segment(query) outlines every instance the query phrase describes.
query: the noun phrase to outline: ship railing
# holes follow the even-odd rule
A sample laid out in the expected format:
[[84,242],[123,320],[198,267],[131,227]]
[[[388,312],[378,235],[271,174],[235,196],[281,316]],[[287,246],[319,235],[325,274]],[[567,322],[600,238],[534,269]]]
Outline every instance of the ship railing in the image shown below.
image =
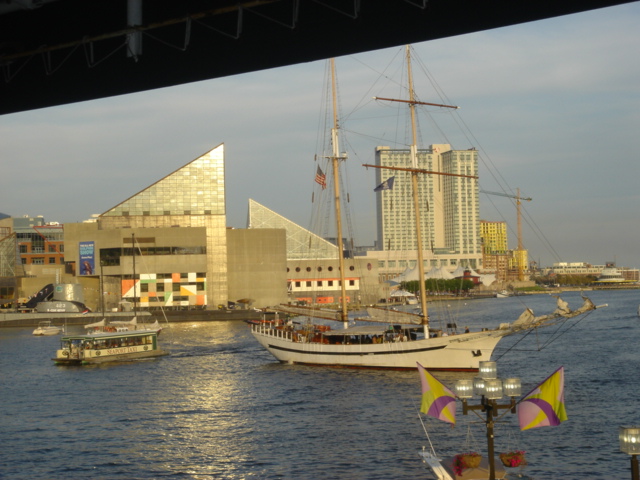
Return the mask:
[[261,323],[259,324],[253,324],[251,327],[254,332],[264,335],[272,336],[277,338],[292,339],[292,332],[279,328],[273,328],[272,324],[268,323]]

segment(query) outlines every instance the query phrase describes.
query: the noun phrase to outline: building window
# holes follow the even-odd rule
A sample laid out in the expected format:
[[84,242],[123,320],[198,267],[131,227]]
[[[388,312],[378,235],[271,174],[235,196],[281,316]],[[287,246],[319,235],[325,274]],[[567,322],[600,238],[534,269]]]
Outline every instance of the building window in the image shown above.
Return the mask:
[[35,265],[42,265],[46,262],[44,262],[44,257],[34,257],[32,260],[32,264]]
[[27,253],[28,251],[27,245],[22,244],[18,246],[21,254]]
[[54,257],[49,257],[48,259],[48,263],[51,264],[56,264],[56,258]]

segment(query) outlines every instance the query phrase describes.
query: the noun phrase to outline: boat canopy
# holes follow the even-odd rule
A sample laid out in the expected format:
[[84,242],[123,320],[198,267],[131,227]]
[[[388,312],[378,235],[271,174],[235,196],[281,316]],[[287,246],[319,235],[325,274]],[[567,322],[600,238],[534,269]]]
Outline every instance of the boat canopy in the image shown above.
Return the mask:
[[[391,330],[388,325],[387,327],[381,325],[379,326],[376,325],[372,326],[361,326],[351,327],[346,329],[332,330],[323,333],[326,336],[341,336],[364,335],[382,335],[389,332]],[[402,330],[419,330],[421,327],[403,327]]]
[[129,337],[135,337],[149,335],[153,335],[157,336],[157,332],[153,330],[133,330],[135,331],[105,332],[100,331],[92,333],[73,335],[67,335],[61,338],[62,341],[69,340],[86,340],[94,338],[103,338],[114,337],[118,338]]

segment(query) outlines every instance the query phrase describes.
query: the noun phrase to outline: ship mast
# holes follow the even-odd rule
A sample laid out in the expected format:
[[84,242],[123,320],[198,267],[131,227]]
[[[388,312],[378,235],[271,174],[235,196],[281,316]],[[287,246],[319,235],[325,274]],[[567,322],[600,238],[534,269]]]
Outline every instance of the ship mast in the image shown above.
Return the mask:
[[137,314],[137,303],[136,290],[137,292],[136,283],[136,259],[135,261],[136,253],[135,235],[133,232],[131,236],[132,238],[132,265],[133,287],[133,306],[134,318]]
[[478,177],[466,175],[453,174],[423,170],[418,168],[417,149],[417,135],[415,105],[426,105],[457,109],[457,106],[439,104],[416,101],[413,83],[411,64],[410,46],[406,44],[406,53],[408,80],[409,96],[409,100],[393,99],[388,98],[374,97],[379,100],[407,103],[410,107],[412,131],[412,143],[410,147],[411,168],[380,167],[376,165],[363,165],[368,167],[383,168],[395,170],[409,171],[411,173],[412,189],[416,229],[416,242],[419,277],[420,296],[422,321],[425,338],[429,337],[429,325],[427,305],[427,297],[425,281],[423,244],[422,243],[421,218],[419,205],[418,182],[418,174],[423,173],[474,178]]
[[417,132],[415,114],[415,94],[413,86],[410,51],[409,45],[406,45],[406,51],[407,65],[410,108],[412,131],[412,143],[410,149],[411,165],[414,170],[411,172],[412,192],[414,207],[416,230],[416,236],[420,292],[421,312],[425,338],[429,338],[429,325],[427,305],[424,264],[424,257],[421,228],[421,218],[419,205],[418,186],[418,174],[416,170],[418,169],[417,151]]
[[332,149],[332,154],[331,158],[333,178],[337,242],[339,258],[340,281],[341,297],[341,310],[340,315],[344,328],[348,328],[348,314],[346,292],[345,272],[344,261],[344,250],[342,228],[342,220],[340,194],[339,161],[347,158],[340,156],[339,141],[339,128],[337,108],[337,102],[335,66],[335,61],[332,57],[330,61],[332,88],[333,118],[333,127],[331,131]]

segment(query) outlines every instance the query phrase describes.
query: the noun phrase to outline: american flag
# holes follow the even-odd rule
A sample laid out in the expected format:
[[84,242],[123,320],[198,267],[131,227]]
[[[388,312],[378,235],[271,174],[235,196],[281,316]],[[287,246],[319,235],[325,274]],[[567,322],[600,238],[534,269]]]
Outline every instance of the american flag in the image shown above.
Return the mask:
[[326,176],[323,172],[319,166],[318,165],[317,170],[315,177],[315,182],[321,185],[322,189],[326,189]]

